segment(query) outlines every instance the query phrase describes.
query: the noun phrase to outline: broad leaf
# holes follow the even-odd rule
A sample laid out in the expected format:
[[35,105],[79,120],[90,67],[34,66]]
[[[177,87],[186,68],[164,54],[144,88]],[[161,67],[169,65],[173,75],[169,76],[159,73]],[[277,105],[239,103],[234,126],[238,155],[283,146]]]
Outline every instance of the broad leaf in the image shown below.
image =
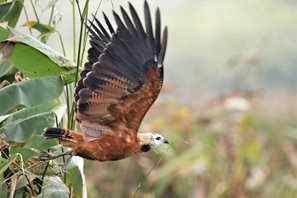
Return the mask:
[[19,147],[12,147],[10,150],[10,154],[17,154],[17,153],[21,155],[23,160],[26,161],[29,159],[38,155],[38,152],[35,151],[31,149]]
[[1,3],[0,6],[0,22],[2,22],[7,21],[9,26],[14,27],[16,25],[22,10],[23,6],[23,1],[19,0],[13,0],[15,1],[5,3]]
[[8,197],[8,188],[6,183],[5,182],[1,182],[0,189],[0,197]]
[[15,36],[8,39],[8,40],[15,43],[22,43],[32,47],[43,53],[43,54],[47,56],[56,64],[61,67],[72,67],[72,68],[76,66],[70,59],[68,59],[56,51],[46,45],[33,37],[21,33],[11,28],[10,29],[11,31],[14,35]]
[[0,103],[2,104],[0,110],[0,116],[6,113],[13,108],[18,105],[23,105],[27,107],[33,107],[33,106],[48,102],[53,100],[60,96],[63,90],[64,84],[63,79],[59,76],[53,76],[49,77],[38,78],[27,80],[12,84],[1,89],[0,90]]
[[61,67],[51,60],[46,55],[34,48],[28,45],[20,43],[16,43],[12,52],[7,58],[8,61],[15,67],[21,71],[24,75],[29,77],[32,78],[48,76],[55,75],[61,75],[65,76],[68,83],[73,82],[75,78],[75,69],[70,69],[65,67]]
[[4,172],[11,164],[11,163],[15,161],[17,157],[16,155],[13,155],[11,156],[7,159],[5,159],[1,157],[0,160],[0,175],[4,173]]
[[10,32],[11,31],[9,31],[4,28],[0,26],[0,42],[5,40],[9,38]]
[[8,141],[19,142],[23,142],[27,139],[33,135],[40,135],[43,131],[43,129],[49,126],[53,126],[55,123],[55,117],[54,113],[48,112],[44,113],[43,113],[28,117],[23,119],[17,120],[8,124],[3,127],[0,128],[0,133],[4,133],[5,135],[5,140]]
[[[13,74],[16,70],[6,59],[1,65],[1,60],[0,61],[0,78],[7,75]],[[1,56],[1,53],[0,55]],[[0,58],[1,59],[1,57]]]
[[33,149],[41,151],[47,150],[47,149],[56,145],[57,145],[57,140],[55,139],[49,139],[51,140],[46,139],[41,135],[36,135],[31,138],[28,141],[23,147],[24,148]]
[[66,170],[69,175],[66,176],[70,178],[67,179],[67,185],[72,189],[75,196],[76,197],[81,198],[79,197],[83,197],[84,179],[83,166],[84,162],[82,158],[75,156],[73,156]]
[[43,185],[43,190],[41,194],[36,197],[41,198],[56,198],[65,197],[69,197],[69,191],[65,184],[62,181],[60,177],[54,176],[49,176],[51,177],[46,176],[43,181],[44,187]]
[[34,157],[35,157],[39,156],[41,151],[45,151],[51,147],[52,147],[59,144],[58,143],[57,140],[53,139],[49,140],[45,139],[42,135],[34,135],[28,139],[24,146],[14,147],[13,146],[10,150],[10,154],[14,154],[19,153],[22,155],[24,161],[26,161]]
[[[62,75],[66,77],[67,83],[71,83],[75,80],[76,70],[76,66],[71,60],[66,58],[62,55],[56,51],[47,46],[31,36],[20,33],[15,30],[10,28],[10,30],[14,35],[8,39],[7,38],[7,30],[2,28],[0,31],[0,37],[2,41],[0,44],[0,62],[7,61],[13,66],[22,72],[26,76],[32,78],[54,75]],[[4,42],[3,39],[6,39]],[[50,29],[47,31],[51,31]]]
[[[45,103],[31,107],[32,108],[25,108],[11,114],[3,116],[0,116],[0,121],[1,125],[0,126],[4,126],[12,122],[16,121],[20,119],[23,119],[27,117],[42,113],[51,111],[56,107],[58,106],[58,102],[55,100],[47,103]],[[5,119],[4,123],[3,121],[4,119],[1,118],[4,117]]]

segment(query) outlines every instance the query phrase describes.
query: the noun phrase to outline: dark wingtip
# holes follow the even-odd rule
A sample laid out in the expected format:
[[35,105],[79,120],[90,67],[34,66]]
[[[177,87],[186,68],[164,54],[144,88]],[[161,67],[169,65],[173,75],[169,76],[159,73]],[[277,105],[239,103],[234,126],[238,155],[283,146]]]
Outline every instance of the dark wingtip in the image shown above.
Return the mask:
[[129,7],[130,9],[133,8],[134,10],[133,4],[132,6],[131,2],[128,2]]
[[130,13],[131,13],[134,24],[137,31],[140,35],[145,36],[145,34],[142,24],[136,11],[132,4],[129,1],[129,5]]
[[104,19],[106,24],[107,25],[110,32],[112,34],[115,32],[108,18],[104,12],[102,12],[103,14]]
[[145,21],[146,29],[148,36],[149,34],[150,39],[153,39],[153,34],[152,25],[150,11],[149,6],[147,2],[148,1],[145,1],[144,5]]
[[163,32],[163,36],[161,45],[160,54],[158,56],[158,64],[163,64],[164,59],[166,51],[167,46],[168,34],[168,29],[166,25]]
[[159,54],[161,46],[160,47],[161,43],[160,45],[161,41],[160,42],[161,38],[161,19],[160,10],[158,7],[156,13],[156,17],[155,24],[156,22],[155,35],[156,49],[156,53]]

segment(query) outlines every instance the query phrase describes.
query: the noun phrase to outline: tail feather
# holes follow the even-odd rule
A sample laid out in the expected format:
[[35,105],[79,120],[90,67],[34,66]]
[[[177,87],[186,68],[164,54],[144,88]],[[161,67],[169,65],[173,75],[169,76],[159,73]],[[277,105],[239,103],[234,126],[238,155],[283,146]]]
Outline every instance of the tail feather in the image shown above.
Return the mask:
[[73,148],[79,143],[83,141],[83,136],[77,132],[66,129],[60,128],[45,128],[43,134],[45,138],[49,139],[56,138],[60,140],[63,146]]
[[66,132],[66,130],[61,128],[45,128],[44,131],[43,135],[48,139],[57,138],[59,138],[63,137]]

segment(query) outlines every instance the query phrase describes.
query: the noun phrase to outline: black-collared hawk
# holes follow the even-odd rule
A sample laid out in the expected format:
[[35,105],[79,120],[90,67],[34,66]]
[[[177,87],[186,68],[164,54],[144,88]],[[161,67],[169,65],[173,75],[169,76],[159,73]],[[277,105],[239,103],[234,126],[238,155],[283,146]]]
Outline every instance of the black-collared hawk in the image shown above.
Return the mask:
[[101,161],[118,160],[131,156],[129,155],[148,151],[155,146],[169,142],[162,136],[155,133],[138,133],[139,127],[145,115],[158,96],[160,92],[163,82],[163,62],[165,54],[167,41],[167,27],[165,27],[161,39],[161,22],[159,9],[157,9],[155,17],[154,32],[153,30],[150,12],[147,2],[145,0],[144,7],[144,14],[145,24],[143,26],[133,6],[129,3],[130,16],[121,6],[121,11],[122,19],[115,11],[113,13],[117,28],[113,28],[108,18],[103,14],[107,28],[95,17],[88,27],[91,47],[88,51],[88,62],[84,64],[84,69],[80,74],[80,79],[77,84],[75,92],[75,117],[80,126],[83,134],[78,133],[70,130],[58,128],[46,128],[44,134],[45,138],[58,138],[63,145],[73,149],[69,152],[47,158],[52,159],[65,154],[76,155],[88,159]]

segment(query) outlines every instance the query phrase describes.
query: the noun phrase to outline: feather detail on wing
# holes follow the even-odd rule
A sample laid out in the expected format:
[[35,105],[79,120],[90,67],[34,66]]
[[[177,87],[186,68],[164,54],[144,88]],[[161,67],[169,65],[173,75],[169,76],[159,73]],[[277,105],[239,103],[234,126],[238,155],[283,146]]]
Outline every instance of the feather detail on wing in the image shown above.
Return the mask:
[[143,118],[148,110],[157,98],[161,89],[163,81],[163,62],[166,49],[167,39],[167,28],[165,27],[161,42],[161,22],[159,8],[156,14],[156,20],[155,35],[153,31],[149,8],[146,1],[144,8],[145,14],[145,31],[136,12],[131,3],[129,6],[131,18],[121,6],[121,10],[123,21],[117,13],[113,12],[117,27],[115,33],[107,17],[103,15],[111,35],[106,31],[101,23],[95,18],[97,26],[93,23],[89,26],[91,47],[88,52],[88,61],[85,65],[85,70],[82,71],[81,78],[76,89],[76,119],[81,123],[81,127],[84,132],[86,137],[95,138],[106,131],[125,132],[136,134]]

